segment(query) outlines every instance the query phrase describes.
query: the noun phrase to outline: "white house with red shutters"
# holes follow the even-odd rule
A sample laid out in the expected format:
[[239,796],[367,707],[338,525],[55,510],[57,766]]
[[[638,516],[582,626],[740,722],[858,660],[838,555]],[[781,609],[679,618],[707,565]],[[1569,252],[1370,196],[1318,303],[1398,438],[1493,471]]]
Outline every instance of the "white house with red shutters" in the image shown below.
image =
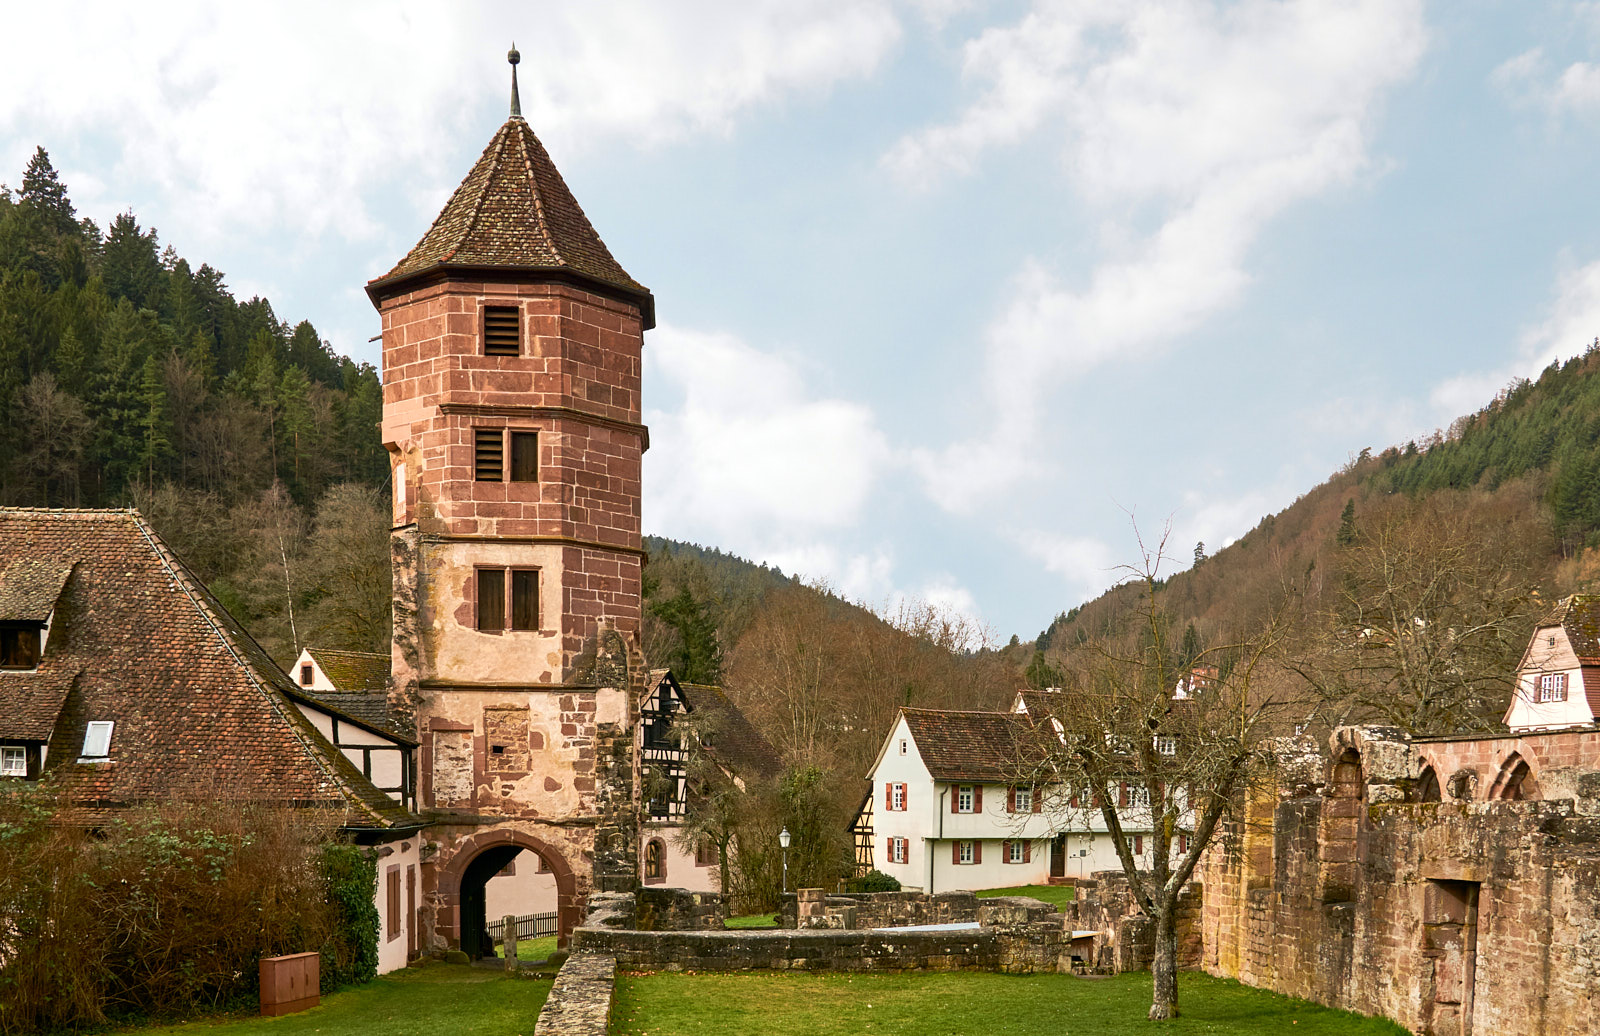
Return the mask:
[[[976,890],[1062,882],[1122,866],[1100,813],[1059,785],[1037,786],[1018,782],[1018,773],[1025,773],[1040,730],[1025,704],[1033,692],[1023,693],[1011,712],[901,709],[869,775],[873,791],[857,820],[856,831],[871,833],[858,841],[858,868],[871,867],[896,878],[903,886],[934,892],[962,889]],[[1140,863],[1149,867],[1153,848],[1148,811],[1139,785],[1122,782],[1105,793],[1116,797],[1120,822]],[[1174,853],[1187,851],[1187,835],[1180,834],[1173,844]]]
[[1512,732],[1555,729],[1592,724],[1600,717],[1600,596],[1575,595],[1562,601],[1553,617],[1535,630],[1517,672],[1516,689],[1503,720]]

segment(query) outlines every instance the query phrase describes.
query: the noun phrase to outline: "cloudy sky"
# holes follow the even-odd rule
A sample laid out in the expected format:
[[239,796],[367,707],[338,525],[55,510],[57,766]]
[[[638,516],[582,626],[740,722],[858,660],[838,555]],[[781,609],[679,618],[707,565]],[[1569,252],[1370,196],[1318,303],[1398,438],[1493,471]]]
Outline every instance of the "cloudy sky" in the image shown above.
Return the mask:
[[1424,435],[1600,333],[1600,3],[1199,0],[989,2],[978,0],[591,0],[587,3],[31,4],[6,14],[8,36],[35,42],[0,61],[0,180],[16,184],[35,144],[48,148],[81,211],[101,222],[130,207],[183,255],[222,268],[237,295],[265,294],[283,319],[311,319],[339,351],[376,363],[377,320],[360,287],[410,249],[506,115],[508,44],[520,46],[523,108],[614,255],[656,294],[660,325],[646,337],[646,529],[781,565],[875,606],[908,594],[965,609],[1004,636],[1032,637],[1056,613],[1100,591],[1135,554],[1130,513],[1148,530],[1170,521],[1182,565],[1197,541],[1219,548],[1359,452]]

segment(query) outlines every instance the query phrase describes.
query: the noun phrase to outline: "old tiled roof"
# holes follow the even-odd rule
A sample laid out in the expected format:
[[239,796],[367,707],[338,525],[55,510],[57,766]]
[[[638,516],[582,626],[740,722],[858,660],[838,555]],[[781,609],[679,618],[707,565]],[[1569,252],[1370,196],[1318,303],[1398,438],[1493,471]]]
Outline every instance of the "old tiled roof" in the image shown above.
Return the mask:
[[1050,716],[1057,707],[1058,709],[1065,696],[1059,691],[1024,690],[1018,690],[1016,704],[1022,705],[1022,711],[1035,720]]
[[1573,595],[1562,602],[1557,619],[1569,638],[1572,647],[1579,659],[1587,663],[1600,663],[1600,596],[1590,595]]
[[905,719],[924,763],[935,780],[1008,782],[1018,778],[1038,756],[1039,747],[1033,725],[1026,716],[1014,713],[903,708],[899,711]]
[[72,567],[70,562],[55,557],[24,557],[13,560],[0,574],[0,621],[45,622],[53,609]]
[[386,654],[315,648],[306,648],[308,652],[338,692],[377,691],[386,689],[390,674],[391,656]]
[[680,687],[692,713],[711,720],[705,725],[712,733],[712,743],[705,748],[708,753],[720,760],[737,775],[767,778],[776,774],[780,768],[779,754],[718,686],[681,683]]
[[313,706],[322,706],[334,713],[380,732],[397,736],[409,742],[415,743],[417,731],[392,710],[385,691],[324,691],[302,687],[298,689],[298,696]]
[[642,302],[646,310],[646,327],[653,323],[651,294],[618,264],[590,223],[536,136],[523,118],[513,116],[499,130],[422,239],[392,270],[370,283],[368,291],[437,269],[451,267],[563,272],[615,289]]
[[50,740],[62,707],[79,670],[69,665],[58,665],[52,660],[35,672],[8,672],[0,676],[0,740],[45,742]]
[[[133,511],[0,508],[0,568],[25,558],[56,558],[76,563],[62,593],[37,675],[70,682],[51,736],[45,777],[82,808],[186,798],[254,800],[336,809],[350,827],[392,827],[415,822],[406,810],[379,790],[320,735],[289,700],[295,685]],[[94,719],[116,723],[107,764],[77,763],[87,724]],[[7,695],[27,695],[30,674],[0,672]]]

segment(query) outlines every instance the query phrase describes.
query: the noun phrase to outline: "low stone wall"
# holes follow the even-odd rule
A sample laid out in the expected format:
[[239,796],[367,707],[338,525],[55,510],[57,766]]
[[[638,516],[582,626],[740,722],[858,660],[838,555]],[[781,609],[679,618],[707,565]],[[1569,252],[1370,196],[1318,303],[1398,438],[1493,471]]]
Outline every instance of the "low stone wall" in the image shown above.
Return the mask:
[[604,1036],[608,1033],[615,986],[616,959],[601,955],[583,954],[570,957],[559,972],[533,1030],[535,1036]]
[[635,895],[635,928],[647,931],[679,931],[713,929],[722,929],[727,915],[722,898],[719,894],[710,892],[695,892],[671,887],[647,887],[639,889]]
[[[1138,910],[1126,873],[1118,870],[1097,872],[1089,878],[1076,881],[1075,899],[1063,909],[1067,926],[1073,930],[1095,932],[1084,960],[1090,970],[1119,972],[1148,970],[1154,958],[1155,929],[1153,923]],[[1204,941],[1202,929],[1202,890],[1199,882],[1191,882],[1180,894],[1176,923],[1178,939],[1178,963],[1180,968],[1200,968],[1204,957]]]
[[[827,897],[819,893],[805,896],[800,930],[711,930],[650,931],[631,923],[644,906],[623,895],[599,894],[591,897],[588,921],[573,934],[573,952],[606,955],[624,967],[716,971],[754,970],[913,971],[979,970],[1029,973],[1068,970],[1071,960],[1064,918],[1054,907],[1037,900],[1019,897],[978,900],[972,893],[948,893],[930,897],[917,893],[892,893],[853,897]],[[904,927],[870,925],[875,920],[911,919],[926,924],[975,923],[982,927],[963,930],[910,930]]]

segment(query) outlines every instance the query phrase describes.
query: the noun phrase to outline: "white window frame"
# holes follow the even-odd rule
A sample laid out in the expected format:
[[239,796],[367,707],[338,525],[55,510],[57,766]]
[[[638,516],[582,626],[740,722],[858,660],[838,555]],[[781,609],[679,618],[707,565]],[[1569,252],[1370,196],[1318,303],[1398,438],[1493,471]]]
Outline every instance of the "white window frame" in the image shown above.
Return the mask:
[[80,762],[102,761],[109,758],[109,749],[115,726],[114,721],[92,721],[87,724]]
[[893,782],[891,785],[891,811],[906,811],[906,784],[901,782]]
[[1163,756],[1175,756],[1177,752],[1177,745],[1176,738],[1169,736],[1161,736],[1156,738],[1156,742],[1155,746],[1158,753]]
[[1540,676],[1538,690],[1538,699],[1539,703],[1562,702],[1567,700],[1567,673],[1545,673]]
[[974,804],[975,794],[973,785],[958,785],[957,790],[957,800],[956,813],[970,814],[974,812]]
[[899,754],[904,755],[908,754],[908,740],[903,738],[899,740]]
[[1009,843],[1008,859],[1007,862],[1014,864],[1019,864],[1024,862],[1024,850],[1025,842],[1022,840],[1014,840]]
[[0,746],[0,777],[27,777],[27,749],[22,746]]
[[1019,786],[1014,789],[1013,798],[1015,811],[1021,813],[1027,813],[1032,811],[1032,788],[1027,786]]
[[958,860],[960,864],[967,865],[975,863],[975,855],[974,842],[971,840],[962,840],[958,842]]
[[1129,808],[1139,807],[1148,808],[1150,804],[1149,788],[1141,783],[1127,782],[1128,794],[1128,804]]
[[898,864],[907,864],[909,855],[909,843],[907,838],[896,836],[891,839],[891,858],[890,862]]

